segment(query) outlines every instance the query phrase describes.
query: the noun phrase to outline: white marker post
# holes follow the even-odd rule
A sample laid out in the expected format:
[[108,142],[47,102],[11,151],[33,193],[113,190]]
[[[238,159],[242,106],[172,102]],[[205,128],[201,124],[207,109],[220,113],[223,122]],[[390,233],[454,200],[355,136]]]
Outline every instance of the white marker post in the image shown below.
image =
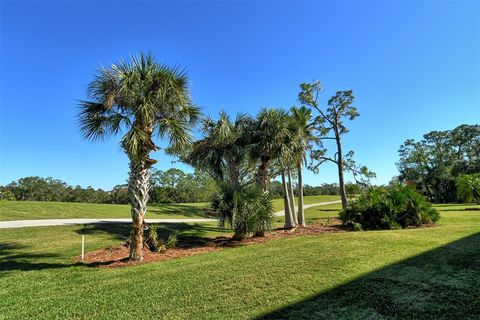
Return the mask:
[[84,258],[84,235],[82,235],[82,242],[81,257],[83,261]]

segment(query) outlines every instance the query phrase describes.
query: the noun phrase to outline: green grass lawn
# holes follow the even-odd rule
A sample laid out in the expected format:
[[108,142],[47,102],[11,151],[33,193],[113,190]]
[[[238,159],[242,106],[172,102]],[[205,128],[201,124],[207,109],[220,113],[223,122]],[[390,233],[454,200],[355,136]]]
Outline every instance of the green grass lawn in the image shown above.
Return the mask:
[[[130,205],[102,204],[74,203],[56,202],[15,201],[14,201],[0,201],[0,221],[35,219],[70,218],[130,218]],[[184,204],[149,204],[146,218],[197,218],[208,217],[205,213],[204,209],[208,207],[208,203],[188,203]],[[315,196],[305,197],[305,204],[330,201],[339,199],[339,196]],[[273,199],[275,212],[283,209],[283,199]]]
[[[71,218],[130,218],[130,205],[105,204],[73,203],[61,202],[14,201],[13,201],[0,201],[0,221],[34,219]],[[149,205],[147,214],[149,218],[199,218],[207,216],[204,210],[208,205],[204,203],[188,203],[184,204],[153,204]]]
[[[55,318],[104,319],[156,318],[165,319],[440,319],[479,319],[480,313],[480,211],[465,211],[463,206],[438,206],[443,216],[438,226],[430,228],[384,231],[333,233],[275,240],[267,243],[217,251],[179,259],[116,269],[97,269],[74,264],[71,258],[80,253],[80,233],[86,233],[87,251],[120,243],[128,229],[126,225],[73,226],[6,229],[0,231],[0,319],[51,319]],[[165,234],[175,227],[183,235],[213,236],[223,233],[213,224],[183,224],[179,225],[165,225]],[[322,211],[314,212],[321,219]]]

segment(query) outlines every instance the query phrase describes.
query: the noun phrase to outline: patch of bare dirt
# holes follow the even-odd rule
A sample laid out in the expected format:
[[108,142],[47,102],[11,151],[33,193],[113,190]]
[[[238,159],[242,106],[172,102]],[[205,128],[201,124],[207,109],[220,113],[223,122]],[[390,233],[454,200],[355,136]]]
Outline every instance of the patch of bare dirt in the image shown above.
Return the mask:
[[306,227],[301,227],[291,230],[279,229],[275,229],[267,233],[263,236],[258,236],[246,239],[242,241],[236,240],[230,237],[202,238],[197,238],[189,237],[179,238],[179,242],[175,248],[171,248],[166,251],[161,253],[153,252],[145,248],[143,251],[144,258],[142,262],[132,262],[128,260],[129,250],[126,246],[121,246],[112,248],[100,249],[86,254],[83,260],[77,258],[78,261],[88,266],[110,268],[121,267],[139,264],[173,259],[195,255],[222,249],[224,248],[248,245],[259,243],[263,243],[277,239],[335,232],[344,232],[347,230],[340,225],[328,226],[324,226],[320,224],[313,224]]

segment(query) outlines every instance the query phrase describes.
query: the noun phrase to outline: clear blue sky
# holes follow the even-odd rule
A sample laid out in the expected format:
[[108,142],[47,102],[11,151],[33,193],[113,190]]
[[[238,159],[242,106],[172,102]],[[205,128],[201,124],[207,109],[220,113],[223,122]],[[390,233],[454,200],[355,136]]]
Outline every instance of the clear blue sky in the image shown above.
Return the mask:
[[[262,106],[287,108],[296,103],[299,83],[319,78],[325,85],[324,102],[337,90],[353,89],[361,116],[351,124],[351,131],[344,139],[345,149],[355,149],[357,161],[368,166],[379,175],[375,183],[387,183],[397,172],[395,165],[399,145],[408,138],[419,138],[428,131],[450,129],[462,123],[480,123],[480,7],[478,2],[302,2],[182,2],[178,3],[128,2],[9,2],[1,1],[1,116],[0,185],[30,175],[59,178],[70,184],[106,188],[126,182],[128,168],[127,159],[118,148],[118,138],[113,138],[107,143],[93,143],[82,140],[75,121],[76,99],[84,99],[86,86],[97,66],[109,64],[138,51],[151,51],[162,63],[182,65],[189,70],[193,99],[206,114],[215,115],[222,108],[233,115],[239,112],[256,113]],[[337,180],[334,166],[324,166],[318,175],[307,173],[305,182],[314,185]],[[163,170],[172,166],[171,159],[159,152],[154,156],[161,161],[157,167]]]

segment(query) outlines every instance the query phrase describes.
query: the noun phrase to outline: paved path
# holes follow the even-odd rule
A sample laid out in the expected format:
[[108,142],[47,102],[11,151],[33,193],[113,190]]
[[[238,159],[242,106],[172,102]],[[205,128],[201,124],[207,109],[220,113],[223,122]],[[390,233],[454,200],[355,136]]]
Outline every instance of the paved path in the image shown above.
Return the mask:
[[[35,227],[42,226],[76,225],[91,224],[114,223],[126,223],[131,222],[131,219],[106,218],[104,219],[51,219],[29,220],[4,221],[0,221],[0,229],[7,228]],[[210,222],[214,222],[218,219],[200,218],[169,219],[147,219],[144,220],[148,223],[187,223]],[[332,201],[330,202],[326,202],[304,205],[304,208],[307,209],[311,207],[318,206],[340,203],[340,201]],[[276,216],[284,216],[284,210],[273,213]]]

